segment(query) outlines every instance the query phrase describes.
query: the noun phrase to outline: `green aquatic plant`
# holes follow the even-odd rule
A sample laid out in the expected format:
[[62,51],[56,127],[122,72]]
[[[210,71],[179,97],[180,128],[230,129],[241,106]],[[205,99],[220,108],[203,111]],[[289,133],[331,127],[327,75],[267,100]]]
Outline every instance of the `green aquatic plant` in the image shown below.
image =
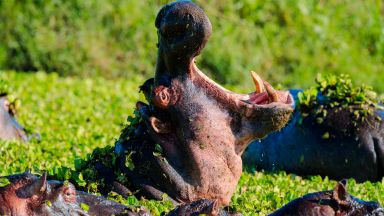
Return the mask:
[[328,74],[326,75],[318,74],[316,80],[316,85],[303,92],[298,93],[298,103],[297,107],[303,118],[310,116],[314,117],[319,124],[323,123],[330,110],[348,110],[353,121],[354,125],[355,125],[366,120],[371,116],[378,118],[380,117],[374,115],[376,109],[382,109],[382,107],[379,103],[377,93],[372,90],[372,87],[364,85],[359,86],[355,86],[349,76],[344,74],[338,75]]
[[[102,165],[106,169],[113,171],[113,174],[119,182],[125,185],[129,185],[129,182],[123,172],[120,168],[117,160],[119,156],[115,151],[114,146],[108,146],[101,148],[96,148],[92,153],[87,155],[86,158],[75,158],[74,163],[74,169],[66,167],[59,167],[52,172],[52,176],[60,180],[70,180],[78,186],[85,189],[87,192],[100,193],[100,189],[106,186],[106,181],[105,176],[100,176],[96,166]],[[142,120],[140,113],[136,109],[131,116],[128,116],[127,121],[122,130],[119,138],[116,142],[124,143],[134,136],[134,132]],[[125,161],[125,165],[129,170],[133,170],[134,166],[131,159],[132,152],[126,152]]]

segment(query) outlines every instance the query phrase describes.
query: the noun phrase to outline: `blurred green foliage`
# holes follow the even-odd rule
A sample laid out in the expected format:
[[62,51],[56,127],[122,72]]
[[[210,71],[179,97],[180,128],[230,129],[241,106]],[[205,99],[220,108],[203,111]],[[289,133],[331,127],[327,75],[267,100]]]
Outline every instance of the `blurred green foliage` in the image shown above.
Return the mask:
[[2,79],[0,79],[0,96],[8,95],[10,92],[10,86],[8,82]]
[[[354,1],[336,0],[291,0],[287,1],[271,0],[195,0],[209,16],[213,25],[213,36],[198,61],[203,70],[220,82],[229,85],[241,85],[242,90],[251,88],[252,84],[248,72],[252,69],[274,84],[279,83],[286,87],[306,87],[312,85],[316,73],[322,72],[351,74],[351,79],[371,85],[377,90],[384,91],[384,76],[381,71],[384,65],[384,6],[381,0]],[[62,75],[80,75],[84,77],[98,75],[110,78],[122,77],[129,78],[139,75],[149,76],[153,74],[156,61],[156,30],[154,26],[155,17],[162,4],[169,2],[164,0],[149,1],[117,0],[98,1],[94,0],[56,0],[48,1],[9,0],[0,2],[0,68],[33,71],[39,70],[54,71]]]

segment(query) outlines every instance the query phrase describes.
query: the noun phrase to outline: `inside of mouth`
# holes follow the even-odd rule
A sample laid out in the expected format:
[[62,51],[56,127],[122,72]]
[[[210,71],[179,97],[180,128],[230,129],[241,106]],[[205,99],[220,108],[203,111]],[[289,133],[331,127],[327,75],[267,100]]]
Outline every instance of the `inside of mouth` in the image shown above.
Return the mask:
[[279,103],[288,104],[292,104],[293,100],[290,96],[289,91],[277,91],[273,89],[271,85],[267,82],[261,79],[255,72],[251,72],[251,76],[255,84],[256,91],[248,94],[239,94],[228,90],[212,80],[203,73],[194,65],[194,72],[196,76],[205,81],[209,85],[211,89],[215,89],[215,96],[220,97],[226,98],[230,100],[240,101],[244,103],[258,105],[267,105],[275,102]]
[[255,104],[263,105],[261,104],[269,104],[271,100],[267,92],[258,93],[254,92],[249,95],[249,99],[245,101],[248,103]]
[[[259,93],[255,92],[248,94],[249,99],[244,101],[244,102],[252,104],[263,105],[269,104],[274,102],[270,95],[266,92]],[[288,91],[275,91],[276,94],[278,98],[278,101],[274,101],[276,102],[288,104],[292,104],[292,100],[290,96]]]

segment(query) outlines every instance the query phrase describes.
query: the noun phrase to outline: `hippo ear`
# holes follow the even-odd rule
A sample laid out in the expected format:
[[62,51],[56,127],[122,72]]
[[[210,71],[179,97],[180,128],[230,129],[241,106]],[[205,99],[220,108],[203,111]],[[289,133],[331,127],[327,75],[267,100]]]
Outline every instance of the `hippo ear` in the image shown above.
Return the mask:
[[34,181],[33,183],[26,188],[26,192],[30,195],[37,195],[39,196],[43,194],[47,191],[47,174],[45,171],[42,176]]
[[347,180],[345,179],[344,179],[337,183],[337,184],[333,191],[333,199],[336,200],[339,205],[342,205],[347,206],[348,204],[349,195],[346,189],[347,184]]
[[5,98],[3,105],[2,105],[4,110],[7,112],[11,111],[10,110],[10,102],[6,99]]

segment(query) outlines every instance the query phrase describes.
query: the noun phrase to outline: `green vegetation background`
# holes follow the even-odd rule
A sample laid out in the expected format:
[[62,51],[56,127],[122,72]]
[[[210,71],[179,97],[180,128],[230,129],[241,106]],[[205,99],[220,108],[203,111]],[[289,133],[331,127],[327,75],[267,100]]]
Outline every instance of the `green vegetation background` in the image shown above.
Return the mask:
[[[85,1],[20,1],[0,1],[0,78],[9,81],[14,88],[14,94],[21,99],[21,107],[17,115],[21,123],[41,134],[41,141],[33,140],[29,143],[0,142],[0,175],[7,175],[31,169],[35,172],[46,170],[53,172],[61,166],[74,167],[75,157],[84,158],[96,148],[114,144],[126,119],[133,111],[134,103],[142,97],[138,93],[138,86],[153,74],[156,56],[156,30],[153,23],[158,9],[167,1],[135,1],[131,0]],[[356,84],[364,83],[372,85],[379,93],[384,91],[382,68],[384,64],[384,37],[383,6],[381,0],[351,1],[334,0],[324,1],[306,0],[272,1],[198,0],[198,4],[204,8],[213,23],[214,33],[198,62],[204,71],[221,83],[243,91],[253,89],[247,72],[254,70],[267,80],[285,87],[308,87],[314,83],[316,72],[349,73]],[[285,173],[243,173],[236,193],[233,197],[230,209],[249,215],[263,215],[276,209],[291,200],[310,192],[332,189],[336,182],[316,176],[303,178]],[[364,199],[384,202],[384,182],[356,184],[353,180],[349,180],[349,189],[352,194]],[[151,202],[130,198],[120,201],[127,204],[140,204],[148,206],[155,216],[171,207],[159,202]],[[48,71],[35,73],[13,72],[8,69],[20,71]]]
[[[243,89],[251,88],[251,83],[248,72],[253,69],[264,78],[275,84],[292,87],[306,87],[313,83],[313,76],[319,72],[344,73],[350,74],[353,80],[373,85],[376,90],[384,91],[382,70],[384,63],[384,6],[381,0],[354,1],[338,0],[290,0],[286,1],[274,0],[196,0],[195,2],[203,8],[210,18],[213,25],[213,36],[198,61],[203,70],[220,82],[230,85],[241,85]],[[154,20],[160,6],[170,1],[160,0],[143,1],[125,0],[88,0],[48,1],[8,0],[0,2],[0,68],[27,71],[55,71],[62,75],[79,75],[85,77],[99,75],[109,78],[143,76],[147,77],[153,74],[156,57],[156,30],[154,26]]]

